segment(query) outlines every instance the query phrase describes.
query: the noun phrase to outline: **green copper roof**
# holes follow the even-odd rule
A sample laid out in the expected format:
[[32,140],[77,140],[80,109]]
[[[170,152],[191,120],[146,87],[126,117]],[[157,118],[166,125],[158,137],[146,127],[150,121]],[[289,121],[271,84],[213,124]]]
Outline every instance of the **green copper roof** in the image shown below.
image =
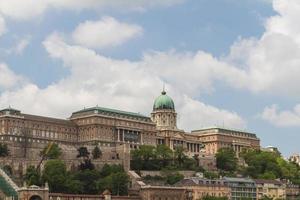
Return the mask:
[[0,112],[5,111],[9,111],[20,112],[20,110],[15,110],[17,109],[11,108],[10,106],[7,108],[1,109]]
[[91,111],[96,112],[100,114],[100,113],[107,114],[116,114],[128,116],[135,117],[143,118],[148,119],[150,118],[146,116],[141,114],[132,112],[124,111],[119,110],[115,109],[101,107],[95,106],[97,107],[87,108],[83,109],[79,111],[72,113],[75,114],[89,112]]
[[173,100],[168,96],[168,94],[167,96],[165,91],[162,91],[161,95],[158,97],[156,99],[153,106],[153,110],[162,109],[170,109],[175,110],[175,108]]

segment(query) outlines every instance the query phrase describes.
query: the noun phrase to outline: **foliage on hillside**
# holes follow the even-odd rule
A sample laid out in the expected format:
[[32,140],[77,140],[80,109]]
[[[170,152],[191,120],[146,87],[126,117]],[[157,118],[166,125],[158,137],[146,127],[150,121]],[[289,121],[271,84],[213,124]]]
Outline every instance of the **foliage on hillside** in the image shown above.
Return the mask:
[[176,170],[187,170],[204,171],[200,166],[198,166],[198,162],[197,157],[193,158],[188,158],[185,153],[184,149],[182,147],[178,147],[173,151],[165,145],[159,145],[156,147],[148,145],[141,145],[139,149],[136,149],[131,152],[132,157],[131,166],[132,169],[137,171],[142,170],[161,170],[165,168]]
[[[58,144],[53,144],[52,147],[51,145],[49,150],[48,148],[50,147],[48,145],[44,147],[44,148],[40,153],[41,156],[43,156],[48,159],[58,159],[62,154],[62,150],[59,146]],[[47,151],[48,150],[48,153]]]
[[0,144],[0,157],[7,157],[9,154],[9,150],[7,144],[1,143]]
[[47,182],[49,184],[50,192],[68,193],[77,194],[101,194],[105,189],[109,189],[113,195],[127,195],[128,191],[129,178],[127,174],[121,165],[106,165],[100,170],[95,169],[91,159],[89,157],[90,153],[88,152],[86,148],[82,147],[78,149],[78,157],[84,158],[79,165],[76,170],[68,171],[65,164],[62,160],[56,159],[51,159],[46,162],[44,168],[42,172],[32,166],[28,168],[26,173],[24,179],[28,185],[42,185]]
[[241,171],[245,176],[249,176],[254,178],[273,179],[279,178],[284,179],[288,179],[295,183],[300,183],[300,167],[296,164],[292,162],[285,160],[277,153],[260,151],[258,150],[249,150],[241,153],[241,156],[245,161],[248,166],[241,169]]
[[277,179],[277,178],[290,180],[296,184],[300,184],[300,167],[296,164],[292,162],[286,160],[281,157],[280,153],[276,152],[267,152],[259,150],[251,149],[245,150],[240,153],[240,158],[246,163],[243,165],[238,165],[238,160],[235,154],[230,148],[224,148],[220,149],[216,155],[217,166],[222,175],[226,175],[229,174],[233,176],[238,174],[246,177],[250,177],[256,179]]

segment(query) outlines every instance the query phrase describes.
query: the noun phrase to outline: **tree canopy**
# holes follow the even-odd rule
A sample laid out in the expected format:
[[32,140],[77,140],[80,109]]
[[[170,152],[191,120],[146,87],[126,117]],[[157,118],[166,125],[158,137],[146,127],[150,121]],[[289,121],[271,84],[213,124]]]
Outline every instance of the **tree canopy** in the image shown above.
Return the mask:
[[98,145],[96,146],[95,146],[92,152],[93,159],[97,159],[101,158],[102,154],[102,152],[99,147]]
[[279,153],[275,152],[267,152],[256,150],[248,149],[250,150],[245,151],[241,153],[241,157],[246,161],[247,167],[243,168],[242,171],[243,175],[252,177],[252,178],[275,179],[277,178],[288,179],[295,183],[300,184],[300,167],[296,164],[292,162],[287,161],[282,158]]
[[113,195],[127,195],[128,193],[129,178],[127,174],[121,165],[111,165],[105,164],[102,170],[90,169],[82,169],[78,168],[77,170],[67,171],[65,163],[61,160],[53,159],[47,161],[41,174],[35,167],[31,166],[27,169],[24,179],[28,185],[36,185],[41,186],[46,182],[49,184],[50,192],[62,193],[81,194],[101,194],[104,190],[109,189]]
[[77,151],[78,151],[77,159],[78,158],[89,158],[90,154],[90,153],[87,148],[88,147],[81,146],[83,147],[79,147]]
[[47,161],[44,167],[43,174],[42,179],[43,177],[43,182],[48,182],[50,188],[50,192],[64,192],[65,190],[65,182],[67,177],[67,173],[66,166],[64,162],[60,160],[51,160]]
[[34,185],[41,186],[42,184],[41,175],[39,171],[40,170],[38,170],[33,166],[29,166],[26,171],[24,178],[27,185],[29,186]]
[[49,150],[50,151],[46,152],[49,147],[48,145],[44,147],[44,148],[40,153],[41,156],[45,156],[48,159],[57,159],[61,156],[62,152],[62,151],[58,144],[55,143],[54,145],[53,143]]
[[172,168],[178,170],[187,170],[204,171],[199,165],[199,160],[197,156],[193,158],[189,158],[185,155],[185,151],[183,147],[179,146],[173,152],[168,146],[164,145],[159,145],[155,147],[148,145],[141,145],[139,148],[131,151],[132,158],[131,163],[131,168],[134,170],[161,170],[165,168]]
[[231,148],[220,148],[216,154],[216,162],[217,168],[226,172],[234,172],[237,168],[237,158],[235,153],[233,149]]
[[7,157],[9,154],[9,150],[7,144],[1,143],[0,144],[0,157]]

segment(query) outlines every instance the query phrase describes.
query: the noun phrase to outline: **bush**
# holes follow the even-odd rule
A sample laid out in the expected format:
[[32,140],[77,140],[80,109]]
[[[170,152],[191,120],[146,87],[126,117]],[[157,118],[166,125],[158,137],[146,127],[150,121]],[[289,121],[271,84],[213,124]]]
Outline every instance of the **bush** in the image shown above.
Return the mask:
[[178,182],[182,180],[184,177],[183,175],[178,173],[177,171],[176,173],[170,174],[166,176],[166,183],[170,185],[173,185]]
[[215,179],[219,178],[219,175],[217,173],[209,171],[205,171],[204,173],[204,177],[210,179]]

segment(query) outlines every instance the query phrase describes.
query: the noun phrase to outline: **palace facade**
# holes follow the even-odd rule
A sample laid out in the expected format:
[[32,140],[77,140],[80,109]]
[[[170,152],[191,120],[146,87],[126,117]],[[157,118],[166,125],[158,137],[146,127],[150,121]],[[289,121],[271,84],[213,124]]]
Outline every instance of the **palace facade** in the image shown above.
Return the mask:
[[197,135],[204,145],[206,154],[211,155],[215,155],[220,148],[233,148],[237,155],[238,156],[240,152],[244,149],[252,148],[256,149],[260,149],[260,142],[259,138],[257,138],[256,134],[248,132],[242,130],[230,129],[222,127],[210,127],[192,131],[192,135]]
[[179,146],[183,147],[189,156],[204,154],[214,155],[220,147],[233,147],[236,151],[240,151],[244,147],[251,148],[255,148],[259,147],[259,140],[255,134],[245,132],[216,128],[199,130],[188,133],[177,128],[177,115],[174,102],[163,90],[161,94],[155,99],[152,112],[150,117],[137,113],[130,112],[100,107],[96,107],[86,108],[72,113],[68,119],[60,119],[27,114],[15,109],[9,107],[0,111],[0,141],[7,143],[10,150],[10,157],[14,159],[36,160],[40,159],[40,151],[50,142],[58,143],[64,151],[63,159],[68,160],[76,159],[77,148],[84,145],[91,149],[94,145],[99,145],[104,153],[102,158],[106,163],[110,160],[129,160],[129,151],[143,145],[153,145],[164,144],[173,149]]

